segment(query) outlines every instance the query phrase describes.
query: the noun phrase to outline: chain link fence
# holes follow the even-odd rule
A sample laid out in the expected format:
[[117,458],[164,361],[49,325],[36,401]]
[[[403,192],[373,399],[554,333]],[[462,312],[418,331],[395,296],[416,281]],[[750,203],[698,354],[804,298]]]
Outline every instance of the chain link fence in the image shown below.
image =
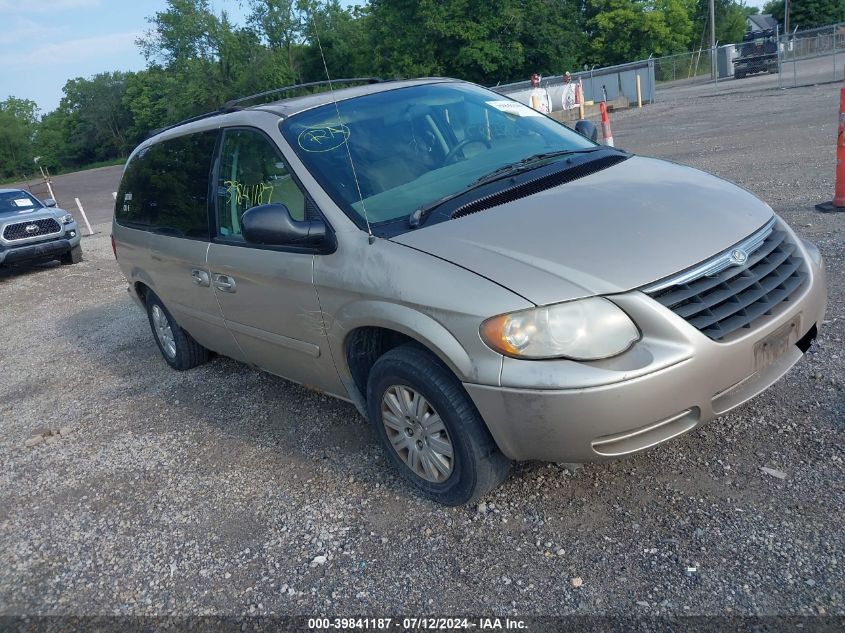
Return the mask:
[[655,78],[658,85],[673,82],[691,83],[711,80],[712,70],[712,59],[711,48],[694,51],[654,58]]
[[782,36],[779,43],[780,70],[779,79],[779,87],[794,87],[832,81],[840,81],[844,79],[843,68],[845,64],[845,22],[834,25],[796,32]]
[[845,22],[832,25],[784,34],[777,31],[761,33],[740,43],[717,46],[653,59],[658,96],[677,97],[696,94],[695,86],[726,81],[739,82],[730,84],[739,88],[746,86],[757,89],[767,87],[787,88],[843,80],[845,63]]
[[[640,79],[640,96],[644,104],[653,103],[661,98],[678,99],[697,97],[702,86],[730,81],[730,87],[742,89],[787,88],[843,80],[845,68],[845,22],[786,34],[771,30],[740,43],[723,45],[608,67],[598,68],[572,73],[573,81],[581,83],[585,102],[613,101],[624,97],[631,105],[637,102],[636,81]],[[541,86],[548,91],[553,112],[562,110],[563,76],[542,77]],[[528,105],[531,88],[529,80],[492,87],[496,91]]]

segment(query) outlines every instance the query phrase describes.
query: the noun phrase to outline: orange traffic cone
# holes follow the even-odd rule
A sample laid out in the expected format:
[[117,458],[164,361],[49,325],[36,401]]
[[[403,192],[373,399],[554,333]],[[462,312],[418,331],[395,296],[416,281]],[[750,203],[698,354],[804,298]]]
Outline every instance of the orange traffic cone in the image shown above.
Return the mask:
[[845,86],[840,91],[839,122],[836,153],[837,160],[835,173],[834,196],[832,202],[816,205],[817,210],[825,213],[838,212],[845,212]]
[[603,141],[603,144],[607,146],[614,147],[614,144],[611,127],[605,102],[603,101],[599,103],[601,118],[601,125]]

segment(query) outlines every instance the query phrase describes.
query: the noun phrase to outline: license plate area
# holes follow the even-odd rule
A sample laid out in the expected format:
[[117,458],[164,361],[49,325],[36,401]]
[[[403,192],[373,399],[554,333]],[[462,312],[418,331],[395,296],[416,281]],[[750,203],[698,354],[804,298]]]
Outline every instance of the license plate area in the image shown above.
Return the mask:
[[755,344],[754,351],[754,359],[755,371],[759,371],[772,363],[785,353],[789,347],[797,342],[800,329],[801,316],[796,314],[790,321],[779,328],[765,338]]

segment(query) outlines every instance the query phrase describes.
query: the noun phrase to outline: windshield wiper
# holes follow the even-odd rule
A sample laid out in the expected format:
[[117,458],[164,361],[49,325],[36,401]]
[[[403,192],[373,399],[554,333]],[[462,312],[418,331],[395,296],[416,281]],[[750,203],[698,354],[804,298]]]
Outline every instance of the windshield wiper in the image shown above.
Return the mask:
[[472,182],[465,188],[415,209],[409,216],[408,220],[411,228],[417,228],[433,210],[451,200],[463,195],[472,190],[498,180],[505,179],[536,168],[542,166],[538,164],[547,159],[574,154],[588,153],[606,148],[603,146],[592,147],[570,150],[559,150],[534,154],[518,161],[501,167],[483,176]]
[[604,148],[602,145],[593,147],[571,150],[560,150],[540,153],[529,156],[511,164],[503,166],[483,176],[472,183],[473,186],[478,185],[485,184],[513,176],[538,167],[543,166],[538,164],[548,159],[575,154],[589,153]]
[[411,228],[417,228],[433,210],[451,200],[463,195],[468,192],[487,183],[473,183],[465,188],[422,206],[414,210],[408,217],[409,224]]

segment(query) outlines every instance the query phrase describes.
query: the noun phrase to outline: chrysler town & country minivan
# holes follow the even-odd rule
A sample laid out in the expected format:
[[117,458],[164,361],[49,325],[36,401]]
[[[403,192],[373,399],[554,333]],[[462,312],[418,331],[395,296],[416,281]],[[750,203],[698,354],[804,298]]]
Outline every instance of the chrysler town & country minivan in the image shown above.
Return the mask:
[[141,144],[129,158],[117,197],[113,233],[115,253],[134,298],[144,308],[164,360],[178,371],[195,367],[216,352],[353,403],[372,424],[390,460],[422,494],[448,505],[476,500],[504,480],[512,460],[597,461],[628,455],[681,435],[753,398],[785,374],[809,347],[822,320],[826,302],[824,267],[818,248],[798,237],[768,206],[746,190],[695,169],[600,146],[526,106],[468,82],[438,79],[368,83],[251,106],[244,101],[164,130]]

